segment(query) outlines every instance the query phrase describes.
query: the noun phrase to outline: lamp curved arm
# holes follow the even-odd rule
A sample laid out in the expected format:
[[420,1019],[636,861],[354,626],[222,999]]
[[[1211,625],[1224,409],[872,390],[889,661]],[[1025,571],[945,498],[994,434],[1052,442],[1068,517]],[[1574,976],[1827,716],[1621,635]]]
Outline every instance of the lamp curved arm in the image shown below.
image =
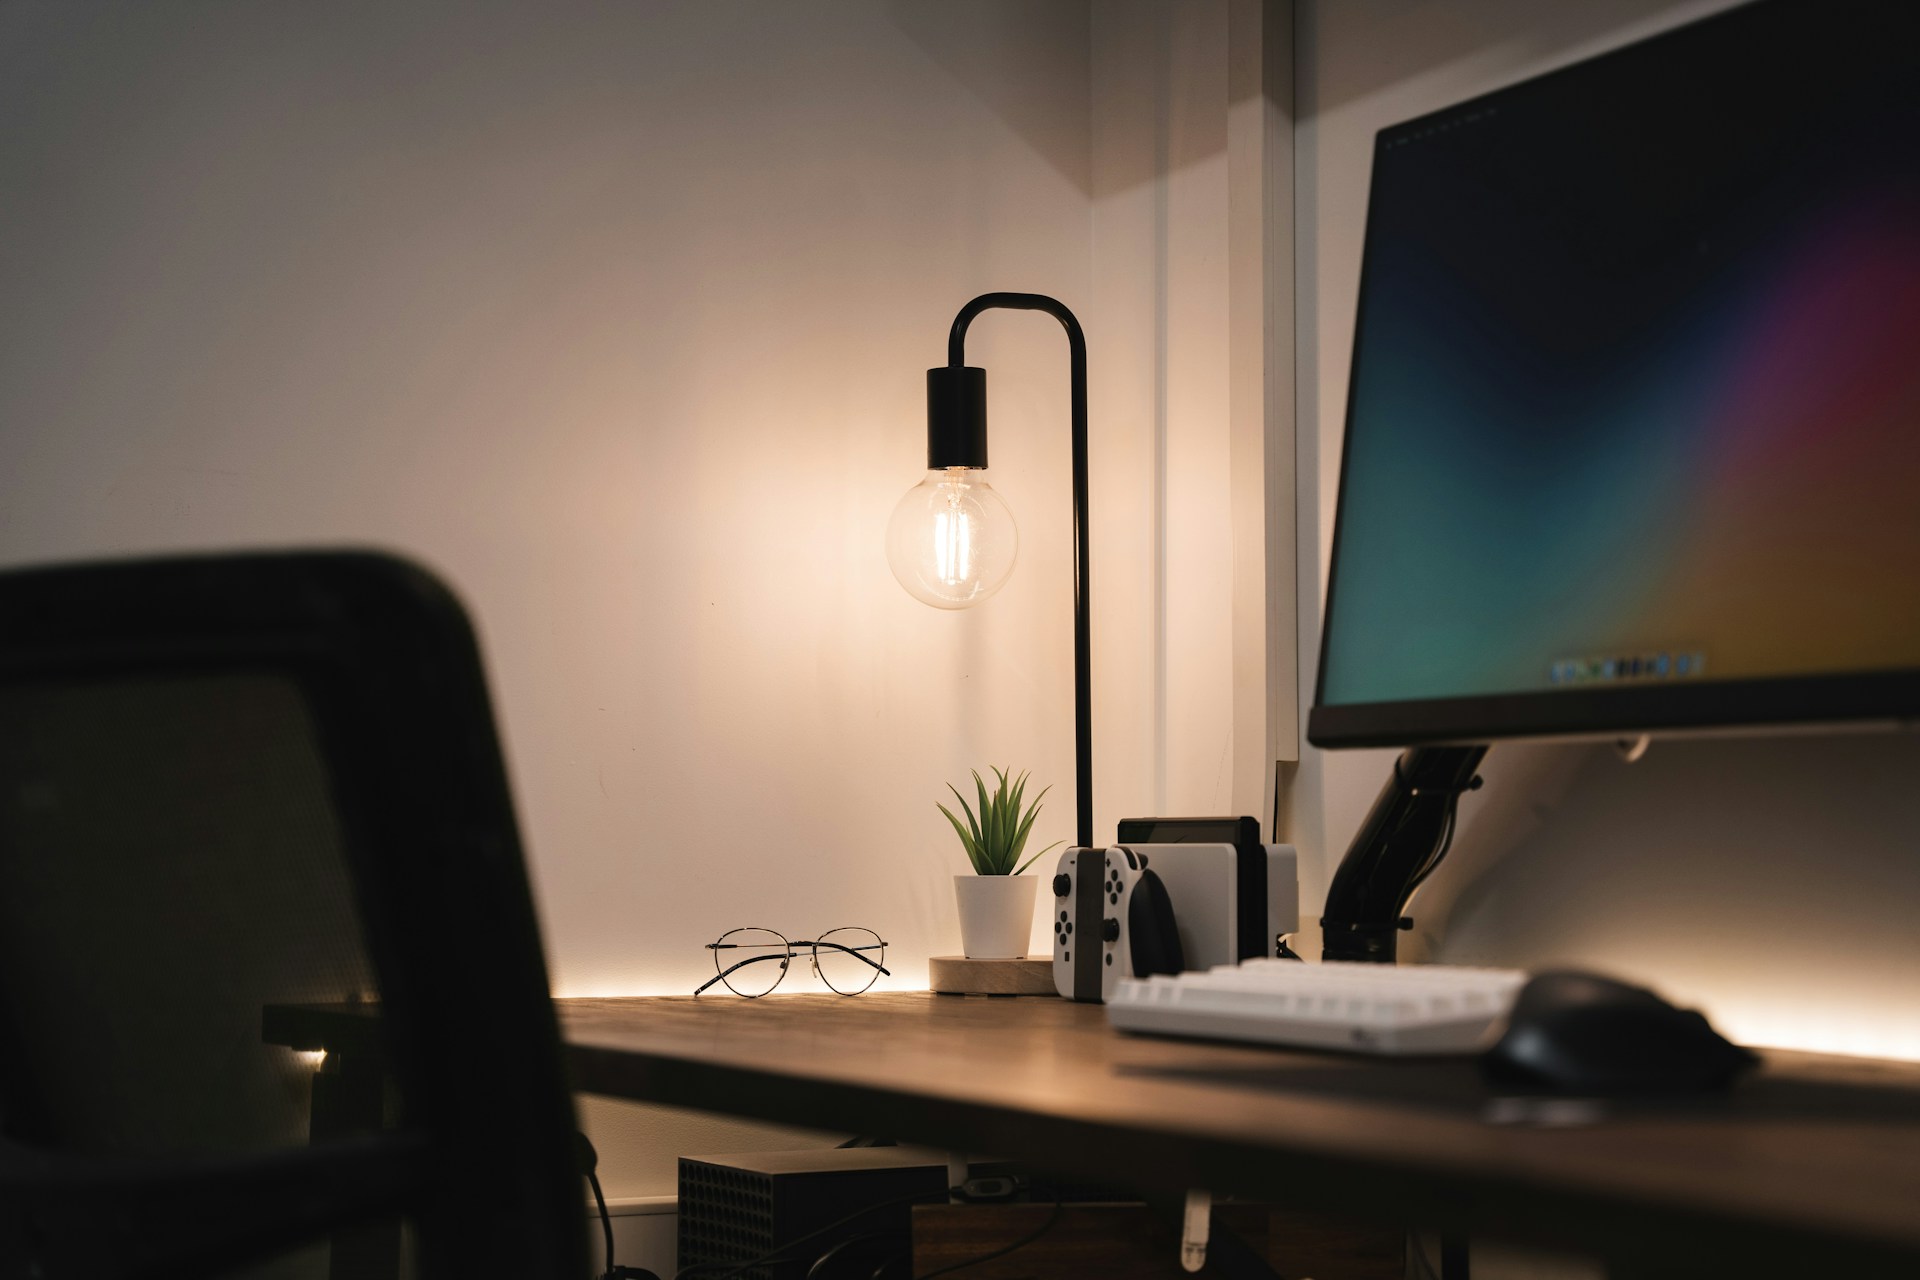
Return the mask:
[[1093,846],[1090,687],[1089,560],[1087,481],[1087,388],[1085,339],[1077,319],[1066,306],[1050,296],[1029,293],[997,292],[980,295],[966,304],[955,317],[949,336],[949,366],[957,369],[965,366],[964,345],[968,327],[977,316],[990,309],[1038,310],[1053,316],[1065,328],[1070,350],[1072,458],[1072,489],[1074,542],[1076,802],[1076,844],[1081,847]]
[[984,311],[994,309],[1038,310],[1047,313],[1060,322],[1067,333],[1071,351],[1084,369],[1085,349],[1084,336],[1076,317],[1064,304],[1047,295],[1012,292],[994,292],[981,295],[968,302],[955,317],[949,336],[949,365],[955,367],[965,366],[964,341],[967,330],[973,320]]

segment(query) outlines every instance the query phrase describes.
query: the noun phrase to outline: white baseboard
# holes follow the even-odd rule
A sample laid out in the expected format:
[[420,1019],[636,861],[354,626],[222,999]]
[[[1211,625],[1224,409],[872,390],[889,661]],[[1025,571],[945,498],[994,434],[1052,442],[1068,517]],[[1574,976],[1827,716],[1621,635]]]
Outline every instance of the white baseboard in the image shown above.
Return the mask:
[[[678,1212],[677,1196],[671,1195],[610,1198],[606,1201],[609,1217],[662,1214],[671,1215]],[[597,1217],[599,1211],[590,1198],[587,1206],[590,1214]]]
[[[606,1209],[614,1235],[615,1258],[621,1265],[644,1267],[662,1276],[672,1276],[677,1268],[677,1197],[672,1195],[609,1198]],[[604,1269],[603,1236],[597,1208],[589,1198],[587,1203],[589,1248],[596,1276]]]

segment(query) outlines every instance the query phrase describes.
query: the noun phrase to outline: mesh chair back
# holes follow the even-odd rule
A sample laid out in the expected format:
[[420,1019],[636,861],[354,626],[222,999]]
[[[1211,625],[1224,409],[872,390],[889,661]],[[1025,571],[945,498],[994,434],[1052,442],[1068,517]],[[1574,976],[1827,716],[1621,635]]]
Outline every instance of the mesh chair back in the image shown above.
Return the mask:
[[[559,1046],[530,897],[476,649],[461,609],[427,574],[395,560],[371,555],[269,555],[165,560],[0,574],[0,1276],[248,1274],[268,1278],[392,1272],[392,1257],[361,1263],[338,1231],[402,1213],[414,1224],[423,1276],[583,1276],[583,1216]],[[377,1054],[391,1078],[391,1129],[371,1137],[309,1133],[314,1093],[334,1064],[262,1040],[263,1009],[316,1002],[378,1009]]]

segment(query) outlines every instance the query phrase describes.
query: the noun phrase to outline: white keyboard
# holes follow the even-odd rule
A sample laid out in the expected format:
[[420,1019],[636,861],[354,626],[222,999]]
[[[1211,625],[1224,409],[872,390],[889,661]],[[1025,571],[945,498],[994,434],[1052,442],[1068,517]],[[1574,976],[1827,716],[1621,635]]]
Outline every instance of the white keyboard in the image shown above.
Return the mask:
[[1483,1048],[1491,1027],[1504,1018],[1529,975],[1522,971],[1445,966],[1254,959],[1242,963],[1176,975],[1122,980],[1107,1006],[1110,1023],[1123,1030],[1380,1054],[1466,1054]]

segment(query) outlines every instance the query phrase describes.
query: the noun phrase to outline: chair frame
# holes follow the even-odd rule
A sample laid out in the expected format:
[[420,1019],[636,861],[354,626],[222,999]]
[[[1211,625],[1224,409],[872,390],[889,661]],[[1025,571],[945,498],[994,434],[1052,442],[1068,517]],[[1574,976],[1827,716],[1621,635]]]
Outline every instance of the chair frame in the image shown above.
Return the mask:
[[574,1118],[534,909],[477,645],[461,605],[430,573],[378,553],[332,552],[183,557],[0,573],[0,683],[87,681],[248,671],[287,677],[305,696],[329,775],[369,955],[380,980],[386,1055],[401,1101],[399,1130],[262,1156],[163,1159],[90,1157],[58,1150],[34,1110],[33,1091],[1,1031],[0,1074],[0,1276],[179,1277],[201,1275],[400,1210],[418,1224],[423,1277],[584,1277],[586,1215],[575,1160]]

